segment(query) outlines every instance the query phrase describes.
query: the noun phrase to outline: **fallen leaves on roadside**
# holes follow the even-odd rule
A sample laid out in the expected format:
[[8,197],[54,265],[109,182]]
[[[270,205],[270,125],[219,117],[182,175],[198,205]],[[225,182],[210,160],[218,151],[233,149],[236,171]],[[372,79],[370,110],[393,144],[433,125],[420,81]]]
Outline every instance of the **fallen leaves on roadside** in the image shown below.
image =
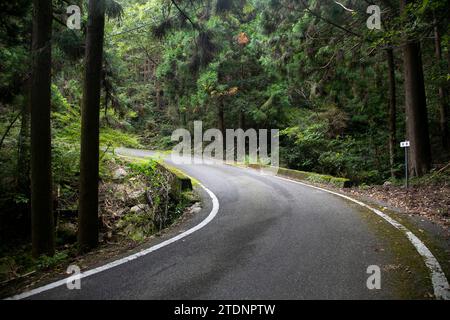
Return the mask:
[[408,189],[400,186],[387,185],[379,186],[374,186],[362,188],[357,187],[349,189],[343,189],[342,191],[353,196],[360,197],[368,197],[380,203],[399,209],[407,214],[424,216],[443,225],[447,230],[450,225],[450,186],[446,184],[440,185],[428,185],[412,186]]

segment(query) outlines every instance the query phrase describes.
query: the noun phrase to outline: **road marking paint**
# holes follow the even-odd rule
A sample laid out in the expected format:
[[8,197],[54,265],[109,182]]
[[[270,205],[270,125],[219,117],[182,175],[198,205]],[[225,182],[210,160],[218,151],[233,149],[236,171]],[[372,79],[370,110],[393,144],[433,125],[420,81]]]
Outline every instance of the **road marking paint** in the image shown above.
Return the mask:
[[370,210],[385,220],[397,229],[403,232],[424,260],[425,264],[430,271],[434,294],[437,299],[450,300],[450,288],[446,277],[439,263],[432,253],[419,238],[400,223],[381,211],[353,198],[339,193],[315,186],[298,181],[278,176],[274,176],[280,179],[302,185],[336,195],[358,204]]
[[[199,183],[199,184],[208,194],[212,200],[213,207],[209,214],[201,223],[182,233],[176,236],[151,247],[136,253],[111,262],[99,267],[83,272],[79,275],[79,279],[87,277],[101,272],[131,261],[146,255],[173,243],[188,236],[204,227],[212,221],[218,213],[219,207],[219,201],[215,194],[203,185]],[[38,288],[4,299],[7,300],[20,300],[55,288],[66,284],[68,280],[73,278],[72,277],[68,277]]]

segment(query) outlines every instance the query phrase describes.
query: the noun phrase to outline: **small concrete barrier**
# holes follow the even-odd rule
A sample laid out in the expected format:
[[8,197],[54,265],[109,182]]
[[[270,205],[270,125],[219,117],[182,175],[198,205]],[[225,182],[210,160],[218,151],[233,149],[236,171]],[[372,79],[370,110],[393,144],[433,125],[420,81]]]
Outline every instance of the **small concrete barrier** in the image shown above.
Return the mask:
[[[351,187],[352,183],[350,179],[330,176],[328,175],[320,174],[312,172],[308,172],[290,169],[279,167],[276,175],[299,180],[318,183],[332,185],[336,187],[342,188],[346,188]],[[264,165],[258,164],[247,164],[247,168],[248,167],[259,170]]]
[[193,189],[191,179],[187,176],[177,169],[170,166],[162,162],[158,162],[157,165],[158,169],[168,173],[170,178],[171,188],[170,192],[172,197],[179,199],[183,191],[189,191]]

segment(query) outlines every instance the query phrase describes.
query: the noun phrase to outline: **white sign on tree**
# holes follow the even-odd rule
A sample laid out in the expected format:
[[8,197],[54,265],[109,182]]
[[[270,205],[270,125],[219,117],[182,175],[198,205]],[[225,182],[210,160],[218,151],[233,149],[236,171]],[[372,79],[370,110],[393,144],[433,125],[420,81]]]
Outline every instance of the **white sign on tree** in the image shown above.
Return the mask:
[[410,147],[410,141],[404,141],[400,143],[400,147],[404,148],[406,147]]

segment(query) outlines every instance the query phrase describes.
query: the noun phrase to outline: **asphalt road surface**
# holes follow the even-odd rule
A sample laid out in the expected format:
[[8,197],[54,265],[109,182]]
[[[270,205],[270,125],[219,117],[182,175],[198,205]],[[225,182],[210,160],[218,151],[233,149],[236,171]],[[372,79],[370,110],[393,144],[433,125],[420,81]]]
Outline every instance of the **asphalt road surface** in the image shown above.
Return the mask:
[[[199,181],[217,196],[220,206],[217,216],[206,226],[187,237],[137,259],[82,279],[80,290],[68,290],[65,285],[28,297],[32,299],[384,299],[405,298],[405,292],[398,286],[403,280],[393,272],[386,272],[399,265],[398,256],[392,245],[367,218],[368,210],[334,195],[275,177],[262,175],[256,171],[225,165],[202,165],[178,165],[182,170]],[[201,191],[204,200],[202,211],[179,228],[168,233],[156,241],[163,241],[201,222],[211,212],[211,199],[205,191]],[[365,284],[369,275],[366,268],[371,265],[379,265],[382,271],[381,290],[369,290]],[[414,274],[419,296],[423,291],[432,292],[431,284],[424,274]],[[124,149],[120,152],[135,156],[149,156],[152,152]],[[406,265],[410,263],[424,263],[418,256],[399,263]],[[382,228],[393,229],[387,223],[381,222]],[[409,288],[407,295],[415,295]]]

